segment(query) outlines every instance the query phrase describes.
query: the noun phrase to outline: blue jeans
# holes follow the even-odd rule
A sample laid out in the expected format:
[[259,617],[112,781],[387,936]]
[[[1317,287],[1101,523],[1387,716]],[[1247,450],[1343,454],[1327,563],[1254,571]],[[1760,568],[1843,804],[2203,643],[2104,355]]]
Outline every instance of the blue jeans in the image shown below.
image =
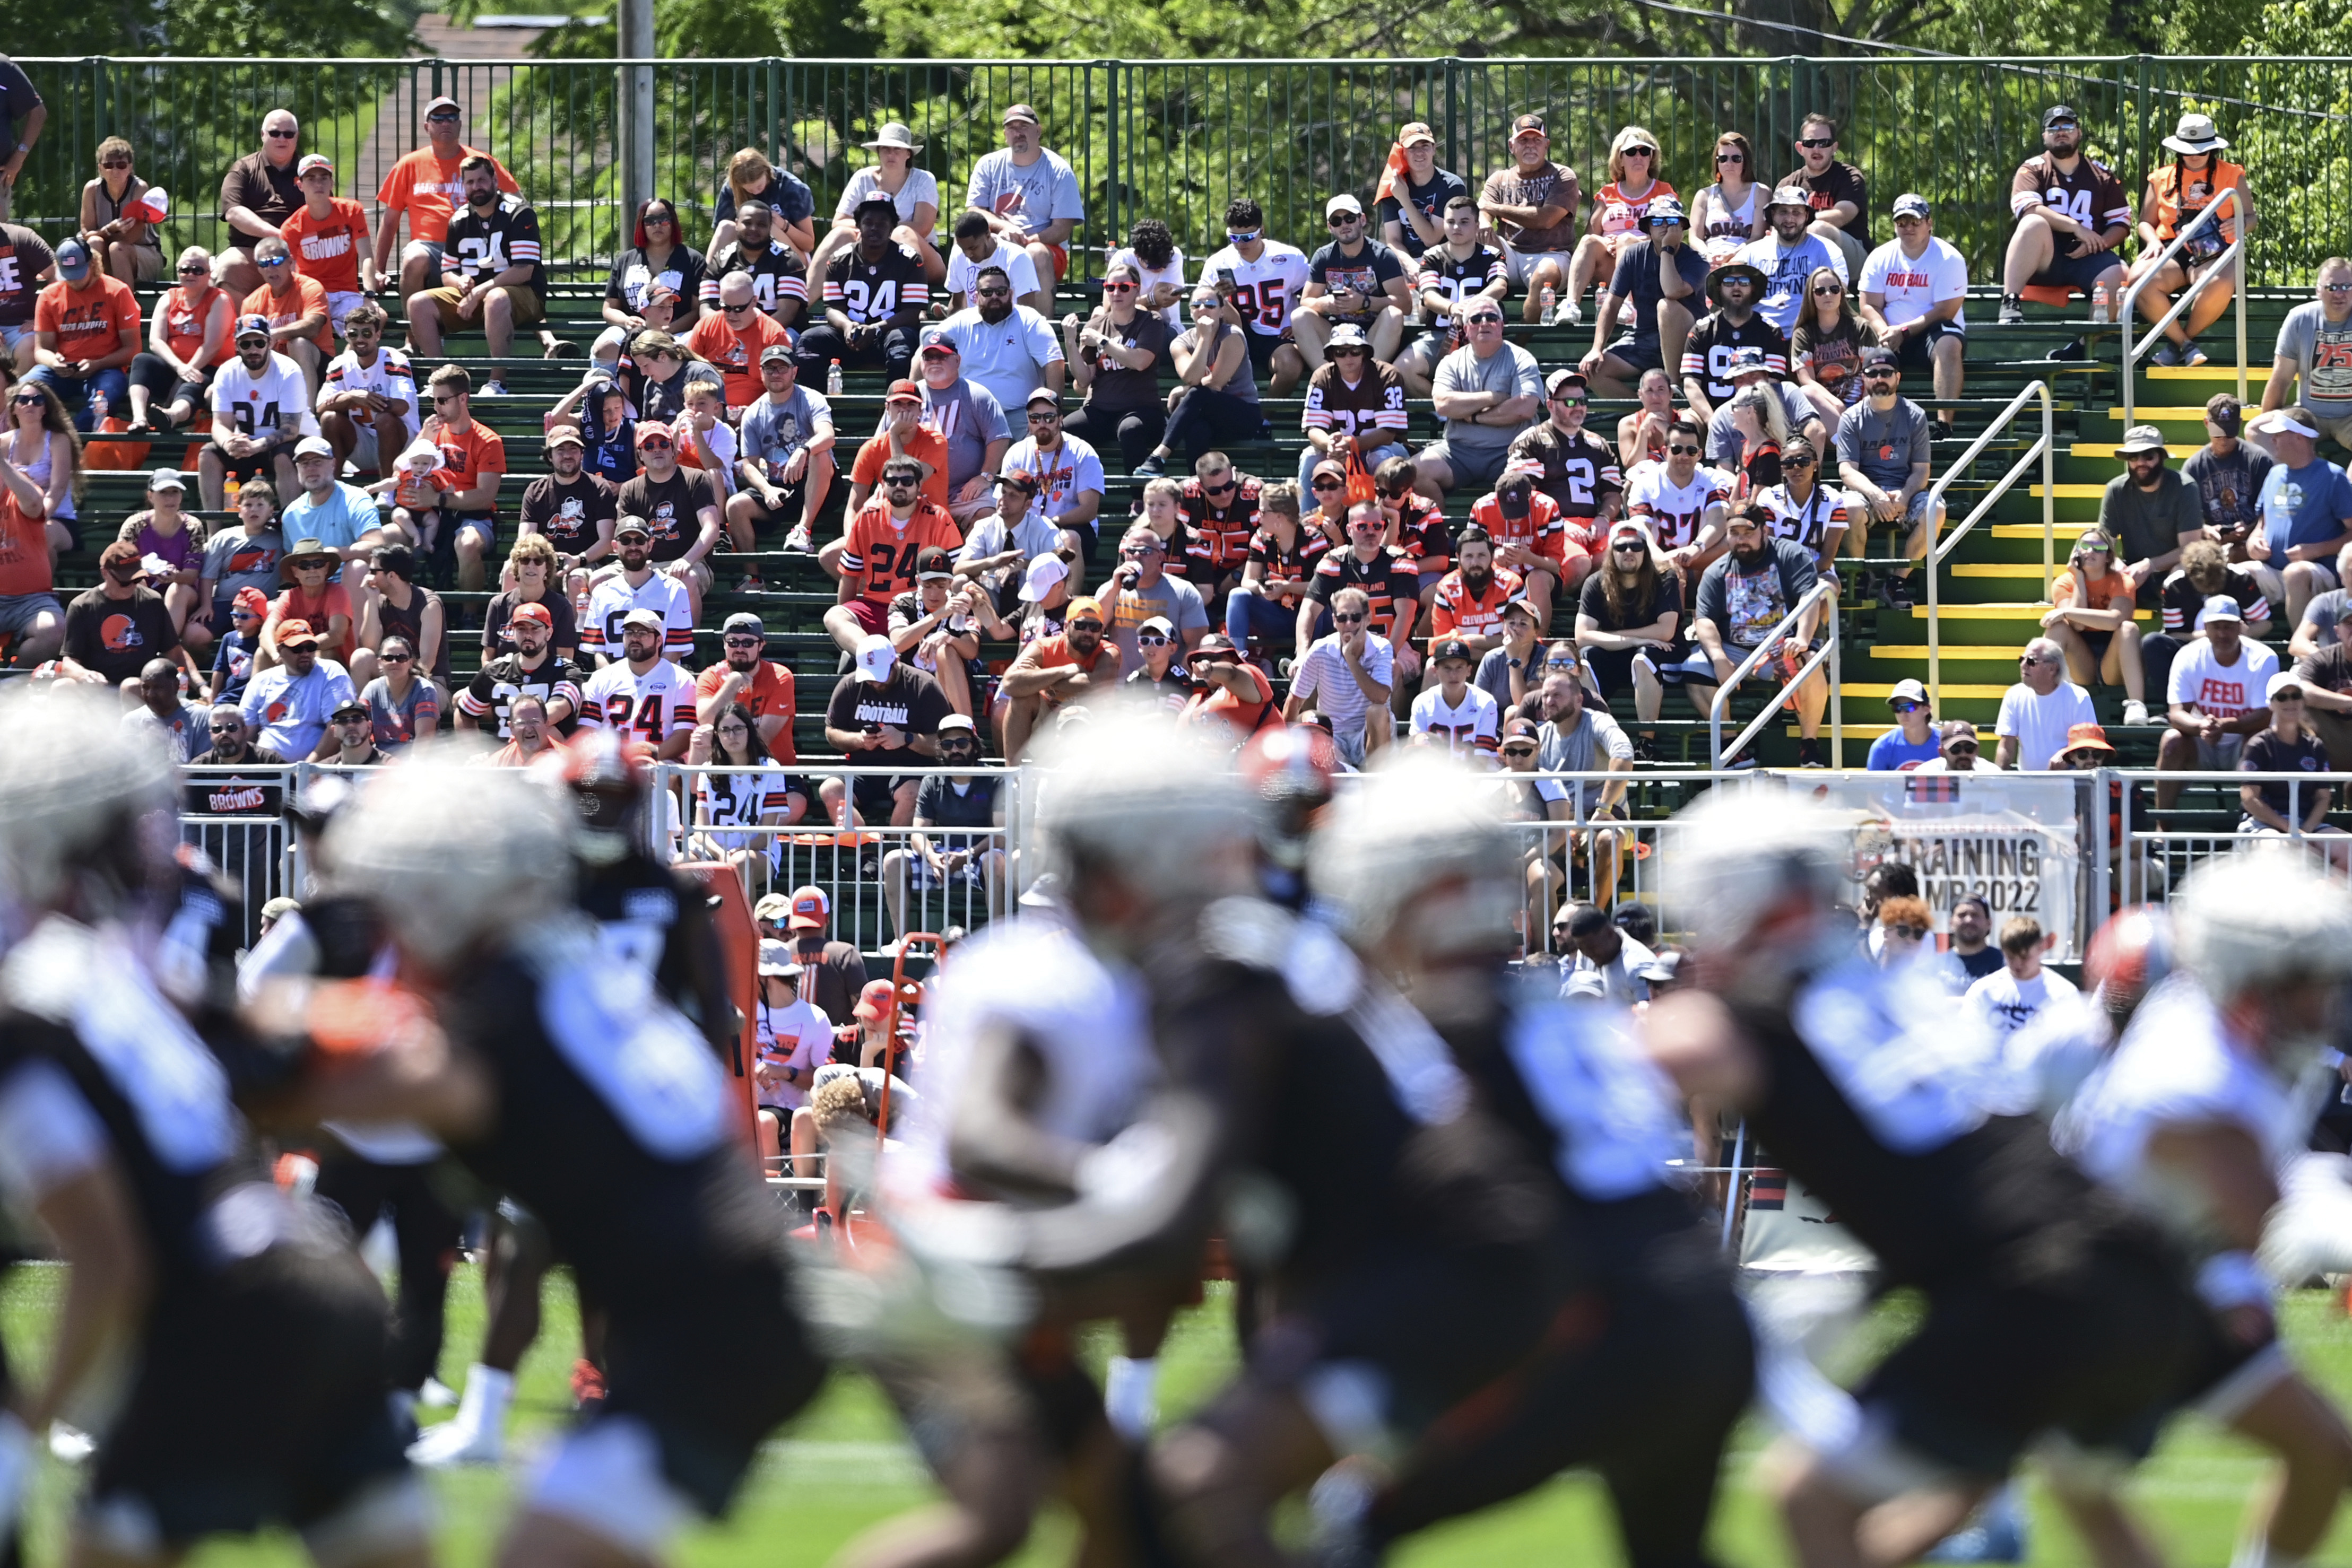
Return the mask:
[[91,402],[92,393],[103,393],[108,400],[110,417],[129,418],[129,382],[125,371],[119,368],[101,371],[86,379],[67,376],[44,364],[34,369],[25,380],[43,384],[58,398],[79,432],[88,434],[96,427]]
[[[1328,459],[1309,444],[1301,453],[1297,478],[1302,498],[1312,502],[1311,477],[1314,468]],[[1401,442],[1391,442],[1367,451],[1362,455],[1363,465],[1368,473],[1375,473],[1382,463],[1392,457],[1412,457],[1412,452]]]
[[1224,628],[1236,647],[1246,650],[1251,635],[1262,638],[1271,652],[1286,649],[1295,636],[1296,612],[1252,589],[1236,586],[1227,596]]

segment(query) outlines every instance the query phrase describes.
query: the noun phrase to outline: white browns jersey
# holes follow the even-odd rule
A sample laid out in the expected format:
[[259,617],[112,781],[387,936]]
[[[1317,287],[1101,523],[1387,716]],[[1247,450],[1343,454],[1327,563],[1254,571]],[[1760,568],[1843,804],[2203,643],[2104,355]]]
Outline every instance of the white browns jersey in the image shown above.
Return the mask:
[[1768,487],[1757,494],[1752,504],[1767,515],[1769,530],[1776,537],[1790,539],[1816,553],[1825,549],[1830,528],[1845,528],[1851,524],[1850,497],[1840,488],[1817,483],[1802,506],[1790,499],[1787,485]]
[[1465,756],[1474,752],[1493,753],[1498,746],[1500,715],[1494,696],[1475,685],[1466,686],[1462,703],[1457,706],[1447,702],[1442,686],[1433,685],[1415,697],[1411,709],[1411,727],[1413,734],[1429,734],[1444,737],[1452,755]]
[[1636,465],[1626,477],[1626,516],[1647,518],[1658,548],[1668,551],[1695,543],[1707,509],[1727,504],[1733,487],[1729,477],[1703,465],[1696,466],[1688,483],[1675,484],[1665,463],[1646,462]]
[[1255,334],[1279,339],[1288,329],[1291,310],[1309,277],[1308,259],[1298,248],[1267,238],[1256,261],[1244,260],[1231,245],[1215,252],[1205,264],[1199,287],[1212,287],[1220,274],[1231,272],[1234,286],[1232,305]]
[[[409,360],[398,350],[379,347],[372,366],[359,366],[354,351],[347,350],[331,361],[324,371],[321,398],[350,392],[373,392],[407,407],[397,429],[378,432],[380,444],[388,433],[395,448],[405,445],[417,427],[419,411],[417,391]],[[358,426],[368,427],[375,423],[375,416],[364,408],[347,412],[349,416]]]
[[609,664],[589,680],[583,690],[579,726],[585,730],[604,727],[627,731],[657,747],[674,733],[691,730],[696,722],[697,698],[694,675],[667,658],[657,660],[640,676],[624,661]]
[[617,660],[623,652],[622,621],[631,611],[643,607],[665,617],[664,652],[673,657],[692,650],[694,638],[694,622],[685,584],[657,569],[641,585],[632,586],[624,574],[608,579],[592,592],[585,614],[579,621],[580,653],[584,656],[595,653]]

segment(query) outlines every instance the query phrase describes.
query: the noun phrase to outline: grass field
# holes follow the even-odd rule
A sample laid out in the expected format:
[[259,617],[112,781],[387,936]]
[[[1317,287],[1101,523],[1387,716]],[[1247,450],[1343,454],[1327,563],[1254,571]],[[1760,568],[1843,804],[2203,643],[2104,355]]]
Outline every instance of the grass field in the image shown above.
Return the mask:
[[[928,1480],[887,1405],[861,1376],[837,1374],[817,1403],[771,1443],[729,1522],[691,1534],[677,1556],[685,1568],[796,1568],[822,1563],[857,1531],[929,1497]],[[444,1563],[453,1568],[486,1568],[520,1468],[568,1416],[567,1373],[578,1339],[567,1282],[561,1274],[551,1285],[546,1333],[522,1368],[508,1467],[436,1476]],[[2238,1517],[2266,1469],[2251,1448],[2201,1423],[2182,1421],[2135,1482],[2138,1500],[2178,1568],[2218,1568],[2229,1561]],[[1620,1561],[1604,1505],[1596,1489],[1576,1478],[1559,1480],[1515,1504],[1430,1533],[1395,1555],[1402,1568],[1460,1564],[1605,1564]],[[1753,1424],[1738,1435],[1715,1524],[1720,1557],[1739,1568],[1777,1568],[1788,1561],[1776,1524],[1748,1475],[1766,1434]],[[1180,1413],[1215,1387],[1233,1360],[1224,1299],[1214,1295],[1180,1324],[1164,1358],[1163,1416]],[[2291,1300],[2287,1323],[2301,1363],[2341,1400],[2352,1406],[2352,1327],[2326,1293],[2304,1292]],[[33,1371],[62,1278],[53,1267],[16,1270],[0,1299],[7,1342]],[[29,1524],[33,1563],[58,1563],[76,1473],[52,1463],[43,1476]],[[443,1377],[456,1385],[479,1341],[483,1316],[478,1273],[464,1267],[454,1286]],[[199,1568],[290,1568],[305,1560],[289,1537],[213,1544],[193,1560]],[[2081,1548],[2037,1492],[2032,1562],[2054,1565],[2084,1563]],[[1021,1562],[1041,1565],[1067,1560],[1067,1523],[1055,1518],[1042,1526]],[[2341,1521],[2316,1562],[2352,1568],[2352,1526]]]

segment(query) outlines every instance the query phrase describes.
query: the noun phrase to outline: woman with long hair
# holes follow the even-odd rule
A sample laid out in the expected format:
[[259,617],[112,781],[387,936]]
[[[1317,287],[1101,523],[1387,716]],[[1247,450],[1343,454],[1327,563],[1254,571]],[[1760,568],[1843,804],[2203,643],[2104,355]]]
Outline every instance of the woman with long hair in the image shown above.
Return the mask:
[[1607,162],[1609,178],[1595,193],[1586,235],[1580,239],[1571,258],[1565,295],[1559,307],[1571,325],[1582,321],[1580,299],[1588,287],[1604,287],[1623,251],[1646,235],[1646,215],[1653,201],[1676,195],[1674,187],[1658,178],[1659,140],[1643,128],[1628,125],[1613,137]]
[[[2137,299],[2137,310],[2147,322],[2163,319],[2179,290],[2215,273],[2221,252],[2242,233],[2252,234],[2253,209],[2243,167],[2220,158],[2231,145],[2221,138],[2210,115],[2188,112],[2161,144],[2176,155],[2170,163],[2155,167],[2148,175],[2136,226],[2142,254],[2127,273],[2127,280],[2149,279]],[[2158,350],[2154,362],[2165,366],[2199,366],[2208,359],[2194,339],[2225,313],[2243,269],[2239,263],[2225,273],[2210,277],[2187,312],[2166,328],[2167,346]],[[2199,232],[2175,256],[2158,268],[2155,258],[2229,188],[2238,193],[2231,214]]]
[[1864,388],[1859,372],[1861,353],[1874,339],[1855,310],[1851,289],[1833,269],[1823,266],[1810,275],[1790,344],[1790,361],[1798,385],[1832,430],[1845,410],[1859,402]]
[[79,230],[96,267],[132,287],[158,280],[163,271],[160,233],[152,214],[142,200],[151,184],[134,172],[134,151],[129,141],[111,135],[100,141],[95,153],[100,175],[84,185],[81,197]]
[[1742,132],[1727,131],[1716,139],[1713,155],[1716,182],[1701,190],[1694,199],[1687,232],[1706,254],[1711,269],[1727,264],[1740,246],[1763,236],[1769,225],[1759,192],[1769,189],[1762,183],[1753,146]]
[[754,201],[764,204],[774,216],[772,234],[796,251],[804,263],[815,245],[814,194],[806,183],[772,162],[759,149],[745,147],[730,156],[714,209],[714,234],[705,254],[706,263],[715,271],[717,256],[741,236],[736,216],[744,204]]
[[695,779],[693,828],[687,849],[691,857],[727,861],[746,874],[751,863],[774,856],[777,839],[772,829],[797,823],[806,813],[809,799],[804,788],[772,758],[748,706],[737,702],[719,714],[712,724],[698,727],[690,739],[686,763],[698,768],[746,770],[697,773]]
[[71,422],[56,395],[42,382],[26,379],[16,383],[11,392],[5,440],[6,455],[29,483],[42,491],[47,508],[47,543],[53,570],[58,556],[81,549],[75,503],[80,467],[80,444]]
[[874,154],[874,163],[855,172],[846,183],[829,231],[821,238],[810,264],[808,277],[813,292],[821,291],[825,271],[841,250],[857,243],[855,212],[859,204],[877,193],[893,202],[900,222],[892,234],[895,242],[914,252],[924,265],[927,279],[935,290],[946,282],[946,261],[932,239],[940,208],[940,193],[934,175],[913,163],[924,146],[903,122],[886,122],[864,147]]
[[[715,282],[706,290],[707,271],[703,256],[688,246],[675,205],[657,196],[643,203],[636,212],[632,231],[632,246],[615,257],[603,307],[603,316],[620,339],[643,330],[649,325],[644,312],[646,298],[657,288],[668,290],[679,301],[667,329],[682,336],[692,329],[702,316],[706,292],[715,300]],[[596,349],[605,347],[601,338]]]

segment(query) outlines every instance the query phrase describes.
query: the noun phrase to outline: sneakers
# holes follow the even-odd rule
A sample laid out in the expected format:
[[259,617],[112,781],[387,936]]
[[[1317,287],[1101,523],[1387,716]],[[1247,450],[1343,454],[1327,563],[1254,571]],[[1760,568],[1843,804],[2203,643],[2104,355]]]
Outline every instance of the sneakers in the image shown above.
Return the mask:
[[457,1392],[436,1377],[428,1376],[420,1387],[417,1397],[418,1406],[427,1408],[444,1408],[456,1406],[459,1397]]
[[486,1429],[455,1418],[425,1428],[405,1453],[410,1462],[425,1469],[445,1469],[469,1466],[496,1466],[503,1456],[503,1423],[491,1425]]
[[2005,326],[2022,325],[2026,320],[2021,296],[2011,294],[2002,297],[1999,311],[1998,323]]
[[1799,766],[1802,768],[1825,768],[1828,765],[1822,744],[1818,737],[1801,737],[1799,743]]
[[510,395],[501,380],[494,378],[485,382],[473,394],[478,397],[494,397],[502,398]]
[[1149,456],[1132,469],[1132,477],[1150,479],[1161,477],[1165,472],[1165,459],[1158,455]]
[[1879,586],[1878,601],[1883,609],[1898,612],[1907,612],[1915,608],[1907,579],[1890,575]]
[[2145,726],[2150,722],[2148,708],[2143,700],[2126,700],[2124,706],[2122,723],[2126,726]]
[[782,549],[788,552],[816,553],[809,523],[803,521],[794,525],[782,542]]
[[2210,357],[2192,339],[2186,346],[2182,355],[2181,364],[2192,368],[2201,366],[2209,362]]
[[761,576],[755,572],[746,574],[735,586],[734,591],[740,594],[763,595],[768,590]]
[[544,357],[550,360],[558,360],[578,358],[582,356],[583,350],[578,343],[571,340],[559,338],[546,347]]
[[2091,359],[2084,338],[2077,337],[2068,340],[2049,356],[2052,361],[2073,361]]
[[2181,347],[2168,340],[2158,349],[2151,357],[2153,364],[2165,368],[2177,368],[2184,363],[2184,353]]
[[1549,325],[1556,327],[1579,327],[1584,323],[1584,313],[1580,303],[1575,299],[1563,299],[1555,307]]

